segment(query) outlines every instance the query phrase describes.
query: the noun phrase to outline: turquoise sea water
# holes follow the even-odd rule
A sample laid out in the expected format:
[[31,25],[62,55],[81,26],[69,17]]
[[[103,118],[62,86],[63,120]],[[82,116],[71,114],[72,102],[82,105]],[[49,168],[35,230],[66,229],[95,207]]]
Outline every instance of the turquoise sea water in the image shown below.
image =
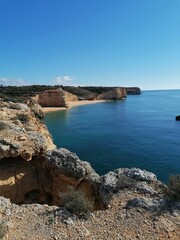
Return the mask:
[[136,167],[154,172],[160,180],[167,182],[168,178],[170,174],[180,174],[180,121],[175,121],[175,116],[180,114],[180,90],[145,91],[140,95],[130,95],[126,100],[120,101],[112,101],[75,107],[70,109],[46,114],[45,122],[49,130],[53,137],[55,144],[59,147],[64,147],[77,154],[80,159],[90,162],[93,168],[100,174],[104,174],[111,170],[123,167]]

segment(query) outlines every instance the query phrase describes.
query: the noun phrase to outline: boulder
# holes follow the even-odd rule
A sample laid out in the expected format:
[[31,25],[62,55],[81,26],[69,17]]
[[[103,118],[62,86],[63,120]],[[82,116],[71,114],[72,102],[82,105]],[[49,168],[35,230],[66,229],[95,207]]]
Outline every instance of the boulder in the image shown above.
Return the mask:
[[176,120],[179,121],[180,121],[180,115],[178,115],[177,117],[176,115]]

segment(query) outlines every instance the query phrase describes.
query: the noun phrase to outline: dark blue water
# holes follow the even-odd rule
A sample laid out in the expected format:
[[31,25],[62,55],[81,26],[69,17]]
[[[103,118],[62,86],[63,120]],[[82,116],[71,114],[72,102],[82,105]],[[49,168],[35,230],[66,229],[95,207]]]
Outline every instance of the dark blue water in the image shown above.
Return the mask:
[[180,174],[180,122],[175,120],[175,116],[180,114],[180,90],[171,90],[167,91],[144,91],[141,95],[129,96],[126,100],[120,101],[112,101],[75,107],[70,109],[46,114],[46,123],[49,130],[53,137],[55,144],[59,147],[64,147],[76,153],[81,160],[89,161],[94,169],[100,174],[108,173],[108,171],[123,167],[136,167],[154,172],[160,180],[167,182],[168,178],[170,174]]

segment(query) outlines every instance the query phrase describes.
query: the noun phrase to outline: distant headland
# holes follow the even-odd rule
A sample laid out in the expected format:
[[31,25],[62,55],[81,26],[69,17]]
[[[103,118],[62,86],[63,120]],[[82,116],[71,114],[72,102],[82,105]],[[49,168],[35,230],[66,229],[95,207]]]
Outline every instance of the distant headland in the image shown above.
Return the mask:
[[74,105],[81,105],[80,102],[85,103],[91,101],[97,102],[103,100],[120,100],[125,99],[128,95],[132,95],[141,94],[141,91],[139,87],[101,87],[103,86],[96,87],[92,86],[82,87],[55,85],[56,86],[38,85],[34,85],[30,86],[0,86],[0,97],[4,100],[10,100],[27,103],[28,100],[32,98],[38,102],[42,107],[63,107],[67,108],[70,107],[72,102],[80,103]]

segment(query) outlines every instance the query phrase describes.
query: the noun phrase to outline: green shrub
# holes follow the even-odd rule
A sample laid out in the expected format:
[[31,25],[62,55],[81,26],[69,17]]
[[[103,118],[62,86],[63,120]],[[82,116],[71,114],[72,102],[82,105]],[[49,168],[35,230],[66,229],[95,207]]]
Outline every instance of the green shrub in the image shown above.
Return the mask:
[[30,117],[26,114],[18,114],[17,117],[20,121],[24,123],[29,121]]
[[9,125],[8,124],[4,122],[0,122],[0,131],[5,130],[3,129],[8,129],[9,127]]
[[118,191],[119,189],[130,188],[134,188],[136,185],[136,181],[131,178],[127,176],[121,175],[123,176],[120,176],[117,182],[117,187]]
[[92,203],[87,199],[85,195],[81,190],[77,190],[71,187],[69,187],[66,192],[62,194],[63,203],[63,207],[67,209],[70,213],[74,213],[78,215],[81,214],[86,214],[92,211]]
[[169,180],[167,193],[169,197],[170,198],[176,200],[180,200],[180,174],[176,175],[170,175]]

